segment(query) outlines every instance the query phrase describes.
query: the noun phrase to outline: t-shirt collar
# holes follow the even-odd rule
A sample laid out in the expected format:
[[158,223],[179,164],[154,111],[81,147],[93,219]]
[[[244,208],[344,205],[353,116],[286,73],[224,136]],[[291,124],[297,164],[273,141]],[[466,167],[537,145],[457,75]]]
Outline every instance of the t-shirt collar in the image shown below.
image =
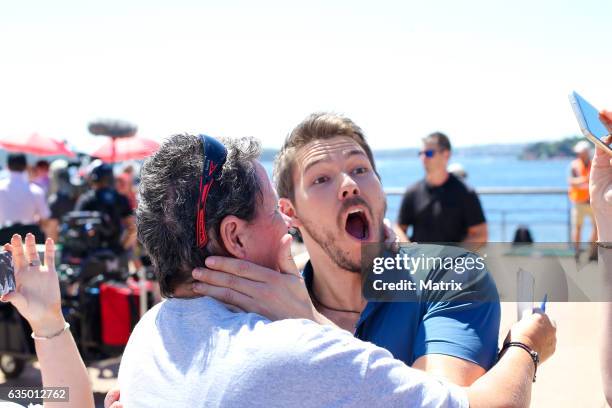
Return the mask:
[[[310,261],[308,261],[305,266],[302,272],[302,276],[304,280],[307,289],[312,299],[313,297],[312,293],[313,287],[314,272],[312,265]],[[365,321],[378,306],[382,304],[381,302],[368,301],[365,308],[361,314],[356,326],[358,331],[359,326]]]
[[26,172],[18,172],[10,171],[9,174],[11,181],[17,181],[27,183],[28,181],[28,177]]

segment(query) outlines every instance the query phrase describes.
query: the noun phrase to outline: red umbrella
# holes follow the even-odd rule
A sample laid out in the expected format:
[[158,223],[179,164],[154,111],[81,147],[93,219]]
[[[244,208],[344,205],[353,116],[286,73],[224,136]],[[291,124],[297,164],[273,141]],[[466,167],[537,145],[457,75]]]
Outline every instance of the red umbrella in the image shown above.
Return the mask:
[[61,155],[71,157],[76,156],[73,152],[67,149],[64,143],[49,137],[42,136],[37,133],[33,133],[29,137],[19,140],[10,140],[7,138],[0,139],[0,147],[8,151],[25,153],[42,156],[50,156]]
[[114,163],[129,160],[135,160],[142,159],[156,152],[161,144],[153,140],[135,136],[131,137],[119,138],[111,138],[98,149],[90,155],[100,158],[104,162]]

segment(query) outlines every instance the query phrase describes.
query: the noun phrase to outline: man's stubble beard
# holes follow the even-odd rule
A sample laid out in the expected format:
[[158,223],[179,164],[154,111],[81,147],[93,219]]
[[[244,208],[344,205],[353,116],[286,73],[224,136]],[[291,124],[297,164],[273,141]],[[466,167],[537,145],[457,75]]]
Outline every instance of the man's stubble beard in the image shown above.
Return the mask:
[[[323,230],[318,231],[315,225],[317,223],[308,221],[304,217],[299,217],[302,223],[302,227],[323,250],[334,263],[339,267],[352,273],[361,273],[361,249],[359,252],[357,262],[350,259],[350,251],[343,252],[336,244],[337,241],[332,232]],[[347,207],[354,202],[362,204],[368,209],[373,222],[379,225],[379,240],[385,241],[385,234],[384,226],[382,219],[386,213],[387,207],[387,202],[385,198],[382,215],[379,219],[375,219],[372,209],[363,198],[357,198],[353,200],[349,199],[342,206]],[[342,228],[340,220],[336,220],[340,231]],[[369,229],[373,230],[372,225]]]
[[[302,225],[304,229],[323,250],[334,263],[339,267],[352,273],[361,273],[361,249],[359,252],[358,257],[358,261],[355,261],[350,258],[350,251],[342,251],[336,243],[338,241],[330,231],[319,231],[314,224],[302,218]],[[379,224],[379,236],[383,241],[384,237],[384,227],[381,221]]]
[[339,267],[353,273],[361,273],[361,268],[360,261],[356,262],[350,259],[348,251],[342,251],[335,242],[336,242],[332,233],[328,231],[317,231],[317,228],[309,222],[302,220],[303,227],[305,230],[312,238],[323,250],[334,263]]

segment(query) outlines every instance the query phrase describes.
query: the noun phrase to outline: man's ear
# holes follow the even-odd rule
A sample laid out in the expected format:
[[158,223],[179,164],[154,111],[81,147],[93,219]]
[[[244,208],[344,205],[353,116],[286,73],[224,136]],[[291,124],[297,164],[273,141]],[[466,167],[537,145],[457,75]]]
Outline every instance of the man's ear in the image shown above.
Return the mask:
[[280,198],[278,202],[279,208],[282,213],[286,216],[290,218],[290,227],[294,228],[298,228],[302,226],[302,224],[297,215],[295,208],[293,204],[289,199],[285,198]]
[[244,243],[244,237],[245,229],[247,222],[233,215],[228,215],[221,221],[220,230],[220,238],[225,248],[229,253],[232,256],[239,259],[244,259],[246,256],[246,249]]

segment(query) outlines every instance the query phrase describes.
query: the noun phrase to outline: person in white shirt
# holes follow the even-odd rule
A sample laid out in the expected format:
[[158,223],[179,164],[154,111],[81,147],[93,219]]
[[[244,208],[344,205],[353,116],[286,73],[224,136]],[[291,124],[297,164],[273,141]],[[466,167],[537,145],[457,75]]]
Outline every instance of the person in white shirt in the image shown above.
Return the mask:
[[[0,180],[0,228],[9,227],[19,225],[26,227],[33,227],[26,231],[35,233],[36,229],[45,229],[47,220],[50,216],[50,210],[47,204],[45,194],[42,188],[33,183],[29,182],[26,170],[27,166],[27,162],[25,154],[9,154],[8,159],[8,163],[9,177]],[[7,242],[10,237],[10,232],[8,237],[2,236],[3,242]]]

